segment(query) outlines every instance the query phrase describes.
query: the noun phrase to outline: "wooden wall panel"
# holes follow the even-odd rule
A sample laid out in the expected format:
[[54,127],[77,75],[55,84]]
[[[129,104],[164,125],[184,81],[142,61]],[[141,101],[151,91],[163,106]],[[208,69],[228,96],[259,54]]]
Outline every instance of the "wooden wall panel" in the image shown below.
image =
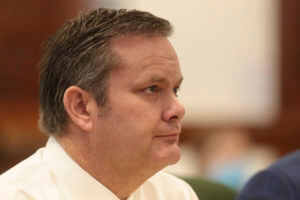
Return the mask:
[[35,99],[37,95],[37,81],[38,69],[37,65],[39,60],[40,51],[42,42],[51,34],[68,18],[75,15],[79,9],[80,3],[79,1],[61,0],[63,1],[53,0],[41,0],[19,1],[13,0],[11,1],[5,1],[1,2],[0,13],[1,13],[0,22],[1,26],[0,37],[0,97],[5,98],[15,96],[20,96],[28,98],[32,95]]
[[6,169],[33,152],[46,141],[46,136],[39,132],[37,124],[38,116],[38,95],[37,91],[38,87],[38,64],[40,57],[41,44],[49,35],[53,34],[60,25],[69,18],[74,17],[83,6],[83,1],[79,0],[32,0],[26,1],[10,0],[1,2],[0,11],[0,172]]

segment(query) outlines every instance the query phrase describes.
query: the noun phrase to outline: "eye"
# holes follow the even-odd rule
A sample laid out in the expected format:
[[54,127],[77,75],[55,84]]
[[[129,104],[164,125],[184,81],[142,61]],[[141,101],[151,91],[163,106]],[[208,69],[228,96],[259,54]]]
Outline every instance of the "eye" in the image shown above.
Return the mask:
[[173,90],[173,93],[176,95],[174,96],[178,96],[178,93],[180,88],[179,87],[175,87]]
[[153,94],[158,93],[159,89],[158,86],[154,85],[152,86],[151,86],[147,88],[146,88],[145,92],[146,90],[146,93]]

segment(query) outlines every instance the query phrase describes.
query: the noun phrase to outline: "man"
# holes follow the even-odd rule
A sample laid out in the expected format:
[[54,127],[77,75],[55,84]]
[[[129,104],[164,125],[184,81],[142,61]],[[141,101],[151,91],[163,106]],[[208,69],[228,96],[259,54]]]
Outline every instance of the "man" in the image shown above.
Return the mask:
[[178,141],[181,129],[181,120],[185,111],[177,98],[177,93],[181,83],[182,77],[177,56],[172,46],[166,38],[173,32],[169,22],[146,12],[108,9],[101,8],[79,16],[65,24],[48,40],[43,57],[40,64],[40,126],[50,137],[46,147],[41,149],[29,158],[2,175],[0,179],[0,190],[1,200],[11,199],[42,200],[51,199],[86,200],[91,199],[120,200],[193,200],[197,198],[191,188],[184,182],[172,176],[159,171],[168,165],[176,163],[180,156]]
[[267,169],[263,171],[256,174],[246,185],[236,200],[300,200],[300,175],[299,171],[300,167],[300,150],[292,153],[279,160],[272,165]]

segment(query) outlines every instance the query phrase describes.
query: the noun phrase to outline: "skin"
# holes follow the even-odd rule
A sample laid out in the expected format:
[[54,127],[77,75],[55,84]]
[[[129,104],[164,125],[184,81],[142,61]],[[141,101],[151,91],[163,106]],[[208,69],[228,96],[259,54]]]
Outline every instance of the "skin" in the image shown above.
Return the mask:
[[182,81],[182,77],[177,56],[171,44],[165,37],[125,36],[111,40],[111,47],[113,52],[121,58],[121,66],[110,73],[107,106],[99,107],[92,95],[75,86],[68,88],[65,93],[64,104],[70,119],[64,136],[56,138],[72,158],[89,173],[113,192],[121,199],[125,199],[150,177],[167,165],[176,163],[180,157],[180,150],[178,146],[178,142],[181,129],[181,120],[185,112],[177,97],[177,91]]

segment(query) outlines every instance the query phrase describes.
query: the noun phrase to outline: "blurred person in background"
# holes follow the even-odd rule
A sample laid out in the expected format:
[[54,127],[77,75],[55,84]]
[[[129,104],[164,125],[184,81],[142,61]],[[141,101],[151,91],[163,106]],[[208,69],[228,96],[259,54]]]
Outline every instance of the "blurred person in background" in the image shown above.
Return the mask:
[[288,155],[277,161],[268,168],[260,172],[253,176],[243,189],[237,198],[237,200],[299,200],[300,198],[300,152],[299,150]]
[[240,190],[247,180],[255,173],[267,167],[275,160],[276,154],[272,147],[264,146],[258,146],[254,144],[248,132],[247,131],[237,127],[222,128],[219,130],[208,133],[206,138],[202,138],[202,145],[199,154],[200,166],[203,172],[204,177],[228,186],[236,191]]
[[185,111],[177,98],[177,93],[183,78],[181,73],[177,56],[167,37],[172,33],[172,28],[169,22],[150,13],[133,10],[128,11],[124,9],[117,10],[100,8],[81,15],[65,24],[47,41],[41,62],[39,90],[40,102],[40,128],[50,136],[46,146],[2,175],[0,179],[0,192],[1,200],[21,200],[69,199],[84,200],[88,199],[123,200],[196,200],[197,198],[191,187],[181,180],[160,170],[168,165],[176,163],[180,157],[178,142],[181,129],[181,120],[184,115]]

